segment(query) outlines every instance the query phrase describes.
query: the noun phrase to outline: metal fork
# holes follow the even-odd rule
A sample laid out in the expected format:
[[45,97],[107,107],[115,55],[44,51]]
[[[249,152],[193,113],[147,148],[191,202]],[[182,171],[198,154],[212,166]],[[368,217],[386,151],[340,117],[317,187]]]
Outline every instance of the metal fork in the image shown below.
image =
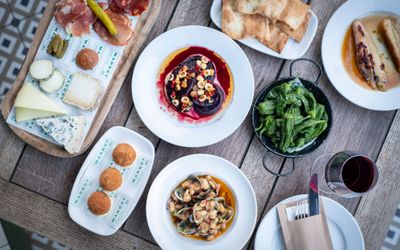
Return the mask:
[[296,204],[295,218],[293,219],[298,220],[303,219],[309,217],[308,204],[307,200],[303,200],[301,201],[297,201]]

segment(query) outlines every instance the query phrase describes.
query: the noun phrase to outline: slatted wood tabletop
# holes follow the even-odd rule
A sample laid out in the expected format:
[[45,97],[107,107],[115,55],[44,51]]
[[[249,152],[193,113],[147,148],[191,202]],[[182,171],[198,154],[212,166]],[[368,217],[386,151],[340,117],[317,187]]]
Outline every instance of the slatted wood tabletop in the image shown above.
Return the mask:
[[[352,149],[368,155],[376,161],[380,171],[379,181],[375,189],[360,199],[341,199],[331,197],[341,203],[355,216],[362,230],[367,249],[380,249],[395,210],[400,202],[400,167],[400,114],[395,112],[375,112],[357,107],[342,97],[333,87],[324,74],[320,86],[331,101],[334,119],[331,133],[323,145],[314,152],[297,161],[298,167],[290,177],[277,178],[264,170],[261,161],[266,152],[253,133],[249,115],[241,126],[230,136],[217,144],[207,147],[191,149],[174,146],[159,139],[143,125],[133,105],[131,95],[131,76],[134,63],[95,141],[110,127],[118,125],[124,126],[140,133],[149,139],[156,147],[156,157],[152,173],[147,186],[136,208],[122,228],[115,235],[108,237],[98,236],[83,229],[70,220],[67,211],[67,203],[74,180],[87,154],[70,159],[63,159],[49,156],[25,144],[14,135],[2,119],[0,123],[0,217],[28,229],[56,240],[74,249],[132,249],[154,249],[158,248],[148,229],[145,216],[145,202],[150,185],[158,173],[170,162],[185,155],[196,153],[209,153],[228,159],[238,166],[250,180],[256,193],[258,209],[258,223],[271,207],[284,198],[306,192],[310,167],[315,158],[324,153],[335,152],[346,149]],[[164,0],[158,17],[145,45],[167,30],[183,25],[201,25],[215,28],[210,19],[209,12],[212,0],[202,0],[200,5],[198,0]],[[288,61],[271,57],[241,45],[251,63],[255,77],[256,92],[277,78],[288,76]],[[312,59],[322,64],[321,57],[321,41],[324,29],[331,15],[344,1],[309,0],[309,4],[318,17],[319,25],[316,36],[304,57]],[[291,163],[271,154],[266,160],[269,167],[277,171],[287,171]],[[315,74],[311,65],[306,64],[298,66],[296,72],[304,78],[312,78]],[[247,247],[252,248],[253,236]]]

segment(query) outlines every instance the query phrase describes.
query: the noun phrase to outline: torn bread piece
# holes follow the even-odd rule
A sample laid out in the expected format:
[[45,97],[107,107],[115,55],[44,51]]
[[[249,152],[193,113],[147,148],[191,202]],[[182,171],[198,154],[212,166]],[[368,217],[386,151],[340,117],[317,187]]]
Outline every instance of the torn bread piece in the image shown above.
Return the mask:
[[390,18],[386,18],[380,23],[379,27],[383,34],[385,39],[385,43],[389,49],[391,56],[393,61],[396,66],[397,71],[400,72],[400,21],[398,18],[394,17],[388,17]]
[[238,11],[244,14],[259,14],[269,18],[272,22],[276,22],[279,18],[280,16],[283,12],[286,7],[287,3],[288,0],[236,0],[236,6]]
[[243,16],[238,12],[234,9],[234,0],[223,0],[222,11],[222,21],[221,28],[224,33],[233,39],[237,39],[238,40],[243,39],[249,36],[246,32],[245,30]]
[[280,21],[287,24],[290,28],[297,31],[306,20],[308,13],[309,15],[310,6],[304,3],[303,1],[299,0],[287,0],[287,4],[286,7],[278,19]]
[[269,18],[271,22],[276,23],[274,22],[280,21],[288,25],[292,30],[298,30],[305,21],[310,8],[309,6],[300,0],[236,0],[236,6],[238,11],[244,14],[259,14]]
[[65,103],[76,106],[84,110],[92,110],[98,105],[99,101],[102,91],[100,82],[96,79],[86,75],[79,73],[73,75],[71,83],[63,99]]
[[281,53],[283,50],[289,38],[289,36],[285,33],[280,30],[275,24],[270,23],[270,25],[271,39],[260,39],[261,44],[262,43],[271,49],[279,53]]
[[279,21],[276,22],[277,27],[287,34],[290,37],[294,39],[298,42],[301,42],[302,38],[303,38],[305,33],[307,30],[309,23],[311,15],[310,11],[309,14],[308,12],[304,21],[301,25],[297,30],[291,29],[286,23]]
[[270,24],[269,19],[257,14],[253,15],[251,15],[243,14],[243,20],[246,33],[250,36],[256,37],[259,40],[270,40],[272,39],[271,34],[271,28]]
[[248,15],[239,13],[236,9],[234,0],[223,0],[222,15],[222,31],[230,37],[236,39],[240,40],[249,37],[255,37],[259,39],[267,40],[271,39],[269,27],[269,20],[261,15]]
[[60,144],[71,154],[79,152],[83,140],[85,125],[85,118],[81,114],[76,116],[66,116],[53,118],[37,119],[36,124],[40,127],[59,144]]
[[222,31],[229,36],[234,39],[243,39],[249,37],[255,37],[262,43],[268,47],[280,53],[282,51],[288,40],[288,36],[283,32],[274,24],[270,22],[268,18],[257,14],[253,15],[242,14],[237,11],[235,7],[235,2],[232,0],[223,0],[222,15]]

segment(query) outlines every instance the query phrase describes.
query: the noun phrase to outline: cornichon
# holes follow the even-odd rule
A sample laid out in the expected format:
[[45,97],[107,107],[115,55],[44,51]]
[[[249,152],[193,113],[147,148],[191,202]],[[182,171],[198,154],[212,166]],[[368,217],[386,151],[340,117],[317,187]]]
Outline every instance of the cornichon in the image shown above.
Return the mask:
[[63,45],[60,53],[56,53],[56,57],[59,58],[59,59],[63,57],[69,45],[69,41],[67,40],[63,40]]
[[47,53],[60,59],[61,58],[63,57],[68,47],[69,43],[69,41],[67,40],[63,40],[59,34],[55,34],[52,39],[48,45],[47,49]]
[[62,39],[58,45],[57,49],[55,51],[55,55],[57,58],[60,54],[61,56],[61,54],[63,47],[64,43]]
[[258,104],[257,108],[260,115],[260,124],[256,131],[259,135],[269,137],[274,146],[284,153],[289,153],[297,151],[314,140],[325,131],[328,125],[328,116],[324,105],[318,103],[312,93],[304,87],[300,80],[297,78],[289,82],[284,83],[271,89],[267,94],[264,100]]
[[117,35],[117,30],[114,25],[112,21],[108,15],[104,11],[94,0],[87,0],[87,3],[90,8],[95,14],[102,22],[105,26],[111,35],[113,36]]

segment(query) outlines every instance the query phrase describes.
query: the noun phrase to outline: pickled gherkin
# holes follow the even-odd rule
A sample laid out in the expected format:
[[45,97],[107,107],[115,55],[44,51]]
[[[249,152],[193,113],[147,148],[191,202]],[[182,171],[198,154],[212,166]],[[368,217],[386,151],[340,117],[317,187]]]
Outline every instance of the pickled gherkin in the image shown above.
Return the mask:
[[59,59],[63,57],[68,47],[69,43],[69,41],[61,38],[61,37],[59,34],[55,34],[52,39],[48,45],[47,49],[47,53]]

